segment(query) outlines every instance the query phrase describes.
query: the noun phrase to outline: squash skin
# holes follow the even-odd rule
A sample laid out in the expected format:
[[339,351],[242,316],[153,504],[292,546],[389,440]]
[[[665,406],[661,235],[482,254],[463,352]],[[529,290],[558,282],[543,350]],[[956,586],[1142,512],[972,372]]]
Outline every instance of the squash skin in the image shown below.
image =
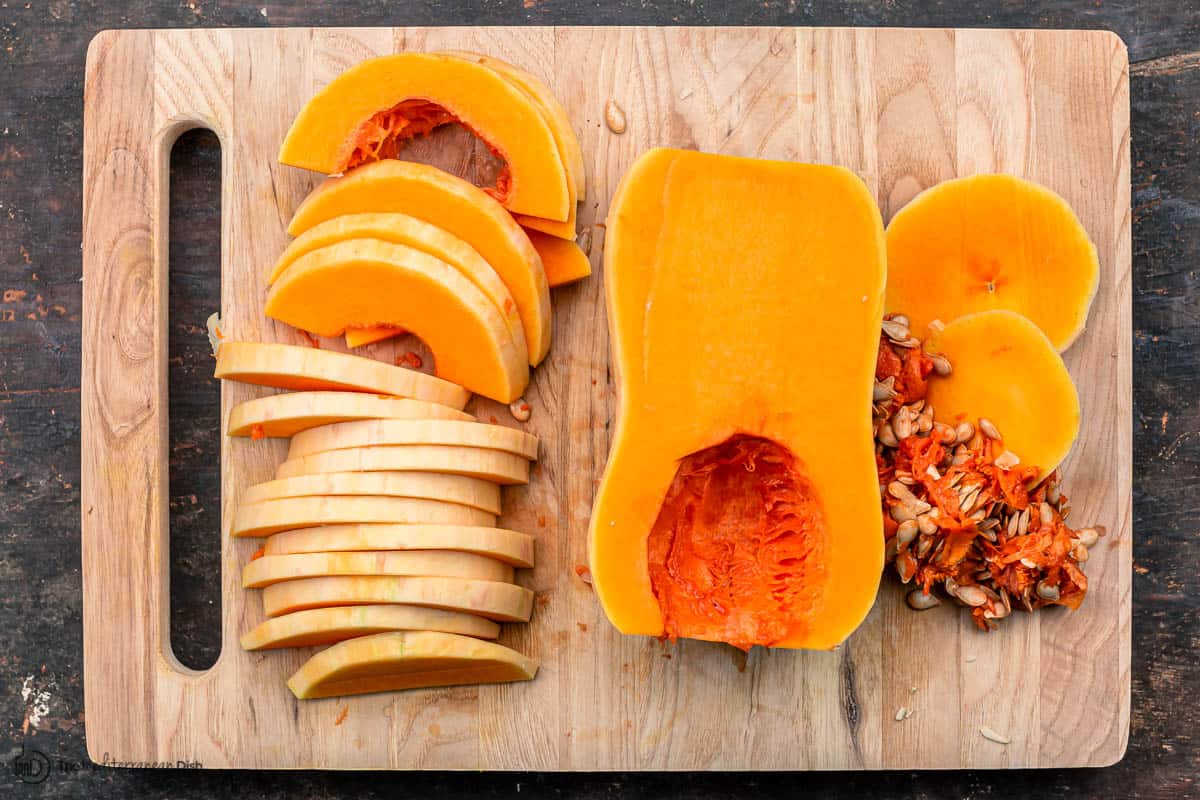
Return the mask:
[[504,202],[511,211],[557,220],[568,218],[570,199],[567,174],[549,125],[529,94],[485,66],[464,59],[432,53],[407,52],[369,59],[345,71],[311,98],[292,123],[278,154],[281,163],[331,175],[346,169],[358,127],[379,113],[410,99],[417,99],[441,106],[480,137],[507,162],[511,180]]
[[995,425],[1003,437],[1005,447],[1017,455],[1023,464],[1040,468],[1040,479],[1055,469],[1068,454],[1079,432],[1081,413],[1077,391],[1063,360],[1045,333],[1027,318],[1009,310],[995,310],[966,315],[955,320],[928,341],[928,349],[944,353],[954,367],[950,376],[930,381],[927,396],[938,422],[956,424],[965,420],[974,424],[983,416]]
[[550,348],[551,312],[548,282],[539,256],[523,230],[498,202],[470,183],[428,165],[391,160],[362,165],[340,177],[327,179],[309,194],[295,212],[286,232],[295,237],[321,222],[346,214],[369,212],[401,212],[430,223],[467,242],[492,266],[512,295],[525,332],[531,367],[541,362]]
[[907,315],[917,336],[923,336],[930,321],[939,319],[946,324],[965,314],[1004,308],[1022,314],[1040,326],[1059,352],[1065,351],[1082,332],[1099,283],[1098,252],[1074,212],[1063,198],[1044,186],[1006,174],[982,174],[945,181],[921,192],[895,215],[887,227],[889,271],[886,310]]
[[[829,540],[823,607],[810,626],[772,645],[826,650],[842,642],[865,617],[873,603],[883,562],[882,524],[869,411],[886,273],[882,222],[875,202],[859,179],[843,168],[745,159],[658,148],[641,156],[623,178],[610,209],[605,247],[606,299],[621,402],[612,448],[593,511],[588,541],[593,585],[609,619],[623,633],[661,636],[665,624],[649,578],[647,539],[680,459],[740,434],[767,438],[789,449],[802,463],[823,507]],[[828,375],[840,376],[835,393],[816,385]],[[805,272],[796,269],[797,252],[809,259]],[[811,341],[797,335],[797,328],[814,333]]]

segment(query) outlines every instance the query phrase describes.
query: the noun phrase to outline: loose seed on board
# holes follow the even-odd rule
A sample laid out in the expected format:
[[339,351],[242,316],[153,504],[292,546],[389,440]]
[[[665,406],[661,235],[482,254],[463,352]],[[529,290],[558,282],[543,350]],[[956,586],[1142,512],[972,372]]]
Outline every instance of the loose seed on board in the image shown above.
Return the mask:
[[999,431],[994,424],[989,419],[984,417],[979,419],[979,428],[983,433],[987,437],[994,440],[999,440],[1002,438]]
[[906,595],[906,601],[908,606],[913,609],[919,611],[931,609],[941,604],[941,600],[931,593],[927,593],[923,590],[918,588],[911,591]]
[[606,123],[608,127],[613,133],[618,134],[625,132],[627,126],[625,113],[621,107],[613,99],[609,99],[604,106],[604,114]]
[[978,586],[965,585],[967,586],[957,586],[955,596],[969,606],[974,607],[981,606],[988,602],[988,597],[982,588]]
[[509,405],[510,412],[514,419],[520,422],[527,422],[531,417],[531,406],[522,398],[520,398]]
[[1097,530],[1093,528],[1084,528],[1077,531],[1078,542],[1086,548],[1091,548],[1098,542],[1099,534]]
[[1010,739],[984,725],[980,727],[980,733],[987,739],[994,742],[1005,745],[1010,744]]

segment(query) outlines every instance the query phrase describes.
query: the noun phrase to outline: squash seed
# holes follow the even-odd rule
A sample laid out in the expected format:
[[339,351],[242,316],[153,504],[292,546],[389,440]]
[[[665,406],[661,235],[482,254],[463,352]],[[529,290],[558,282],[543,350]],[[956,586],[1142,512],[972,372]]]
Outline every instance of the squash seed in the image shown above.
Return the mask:
[[884,334],[895,343],[898,344],[909,338],[910,330],[907,322],[901,322],[894,319],[883,320],[881,327]]
[[998,429],[988,418],[979,418],[979,428],[983,433],[987,437],[994,440],[999,440],[1002,438]]
[[907,593],[906,598],[907,605],[914,610],[921,611],[930,609],[940,605],[941,601],[932,593],[928,593],[923,590],[918,588]]
[[987,726],[985,725],[980,727],[980,732],[985,739],[1004,745],[1010,744],[1010,739]]
[[1059,588],[1056,586],[1048,584],[1044,579],[1036,583],[1036,592],[1039,598],[1051,602],[1057,602],[1060,598],[1061,594]]
[[940,354],[927,354],[932,362],[935,373],[940,376],[949,376],[952,372],[952,366],[950,361],[944,356]]
[[900,548],[907,547],[917,535],[919,530],[919,526],[917,520],[907,520],[898,526],[895,537]]
[[957,444],[963,444],[969,441],[975,435],[975,427],[969,422],[964,421],[958,424],[955,429]]
[[992,461],[997,467],[1005,471],[1009,471],[1020,463],[1019,457],[1011,451],[1007,449]]
[[621,134],[625,132],[627,125],[625,112],[613,99],[609,99],[604,106],[604,115],[607,126],[614,134]]

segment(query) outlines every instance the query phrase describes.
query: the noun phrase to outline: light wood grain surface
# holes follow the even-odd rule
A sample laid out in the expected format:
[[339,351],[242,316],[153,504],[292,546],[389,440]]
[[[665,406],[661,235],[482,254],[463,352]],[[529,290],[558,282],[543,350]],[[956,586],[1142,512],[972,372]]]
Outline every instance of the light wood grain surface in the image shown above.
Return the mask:
[[[98,762],[200,762],[206,767],[603,770],[632,769],[839,769],[1078,766],[1111,764],[1124,753],[1129,720],[1131,359],[1128,71],[1124,45],[1105,32],[761,28],[529,28],[122,31],[101,33],[89,50],[85,97],[84,209],[83,542],[85,689],[89,755]],[[584,564],[587,523],[615,409],[602,290],[602,222],[615,183],[640,152],[655,145],[846,165],[866,179],[887,218],[921,189],[949,177],[983,171],[1009,171],[1047,184],[1073,204],[1099,249],[1103,275],[1087,331],[1065,356],[1080,389],[1085,428],[1064,468],[1074,517],[1110,528],[1085,568],[1092,586],[1081,611],[1013,615],[996,634],[984,635],[952,607],[913,614],[890,577],[864,626],[836,653],[740,651],[697,641],[670,645],[615,633],[573,567]],[[542,449],[530,486],[505,490],[503,524],[538,536],[538,565],[519,579],[538,593],[532,624],[507,626],[501,640],[543,662],[534,682],[296,702],[283,684],[309,651],[242,652],[237,637],[263,618],[260,598],[240,587],[240,569],[257,545],[226,535],[241,490],[272,475],[287,443],[225,439],[223,450],[223,650],[214,668],[200,674],[182,667],[171,654],[167,627],[166,164],[174,137],[191,126],[211,127],[223,146],[222,311],[230,338],[305,343],[297,333],[262,316],[265,273],[286,244],[285,223],[318,177],[274,162],[288,123],[313,91],[362,58],[401,50],[464,48],[503,57],[550,82],[581,137],[590,183],[579,217],[596,275],[554,292],[554,346],[527,393]],[[451,131],[413,150],[467,176],[479,168],[478,148]],[[604,126],[603,107],[611,98],[625,110],[629,129],[618,136]],[[504,406],[476,399],[469,411],[518,427]],[[222,409],[269,390],[226,384]],[[421,344],[404,340],[371,346],[385,360]],[[981,737],[981,724],[1009,736],[1008,746]],[[908,720],[894,721],[901,705],[916,709]]]

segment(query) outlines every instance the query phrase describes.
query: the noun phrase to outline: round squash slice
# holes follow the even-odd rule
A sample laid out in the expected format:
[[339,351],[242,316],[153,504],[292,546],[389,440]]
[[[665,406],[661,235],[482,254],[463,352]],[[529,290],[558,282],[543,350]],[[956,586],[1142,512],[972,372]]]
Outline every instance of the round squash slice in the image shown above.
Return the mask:
[[1023,464],[1040,468],[1042,477],[1054,470],[1065,457],[1079,433],[1080,409],[1076,388],[1060,356],[1047,336],[1032,322],[1015,312],[999,310],[966,315],[952,322],[927,342],[928,350],[944,354],[953,366],[952,375],[929,381],[927,397],[939,422],[953,424],[966,421],[976,425],[980,417],[988,419],[998,430],[1007,449],[1014,453]]
[[409,399],[342,391],[311,391],[282,393],[245,401],[235,406],[230,412],[227,429],[228,436],[238,436],[287,438],[309,428],[346,421],[369,419],[445,419],[473,421],[473,416],[445,405]]
[[268,481],[248,487],[242,494],[240,500],[243,505],[291,497],[366,495],[423,498],[467,505],[494,514],[500,514],[500,490],[496,484],[473,477],[419,472],[348,472],[312,474]]
[[378,634],[344,641],[314,655],[288,680],[288,687],[299,700],[429,687],[531,680],[537,672],[538,663],[505,646],[451,633],[404,631]]
[[344,523],[417,523],[491,526],[495,524],[496,515],[469,506],[419,498],[361,496],[329,496],[325,497],[291,497],[240,505],[235,514],[230,533],[235,537],[264,536],[283,530]]
[[367,446],[390,445],[454,445],[504,451],[532,459],[537,457],[538,441],[536,437],[523,431],[503,426],[476,422],[464,422],[448,420],[366,420],[319,427],[297,434],[291,442],[287,458],[299,458],[313,453]]
[[506,404],[521,396],[529,380],[526,349],[518,347],[501,311],[472,283],[447,263],[414,248],[372,239],[354,239],[336,243],[299,257],[271,287],[264,306],[267,316],[321,336],[338,336],[350,327],[396,323],[420,337],[433,351],[438,376]]
[[265,555],[296,553],[371,550],[415,550],[436,549],[453,550],[485,555],[518,567],[532,567],[534,563],[534,538],[528,534],[496,528],[445,525],[405,524],[355,524],[351,525],[333,525],[280,532],[269,537],[264,546]]
[[925,190],[898,212],[887,226],[888,279],[886,309],[907,315],[919,336],[935,318],[947,323],[965,314],[992,309],[1007,309],[1022,314],[1039,326],[1059,352],[1067,349],[1083,329],[1098,285],[1099,265],[1096,249],[1073,211],[1061,197],[1043,186],[1010,175],[988,174],[949,180]]
[[444,123],[459,121],[482,139],[507,165],[492,194],[513,212],[564,221],[569,213],[571,192],[566,171],[550,126],[530,95],[485,66],[468,60],[432,53],[408,52],[369,59],[342,73],[315,95],[303,108],[289,130],[280,151],[279,162],[328,174],[341,173],[359,164],[397,155],[404,142]]
[[266,620],[241,637],[241,645],[246,651],[326,645],[352,638],[389,631],[412,630],[440,631],[494,640],[499,635],[500,627],[497,623],[469,613],[400,605],[370,605],[364,606],[318,608],[305,610]]
[[286,581],[269,585],[263,589],[264,612],[271,617],[309,608],[392,603],[465,611],[498,621],[528,621],[532,611],[533,592],[527,588],[506,582],[447,577],[345,576],[325,576]]
[[470,476],[504,485],[528,483],[529,461],[524,457],[501,451],[480,448],[436,445],[402,445],[365,447],[320,452],[282,462],[277,469],[275,478],[287,478],[318,473],[341,472],[418,471]]
[[243,569],[242,582],[243,588],[260,588],[283,581],[324,576],[362,575],[425,576],[455,577],[507,582],[513,582],[513,568],[508,564],[480,555],[444,550],[390,551],[328,552],[263,556],[250,561]]
[[550,299],[544,267],[528,236],[499,203],[470,183],[426,164],[387,160],[363,165],[341,177],[325,180],[301,203],[288,226],[288,233],[297,237],[317,224],[341,215],[369,212],[399,212],[424,220],[467,242],[491,265],[510,292],[524,328],[531,366],[541,362],[550,347]]

